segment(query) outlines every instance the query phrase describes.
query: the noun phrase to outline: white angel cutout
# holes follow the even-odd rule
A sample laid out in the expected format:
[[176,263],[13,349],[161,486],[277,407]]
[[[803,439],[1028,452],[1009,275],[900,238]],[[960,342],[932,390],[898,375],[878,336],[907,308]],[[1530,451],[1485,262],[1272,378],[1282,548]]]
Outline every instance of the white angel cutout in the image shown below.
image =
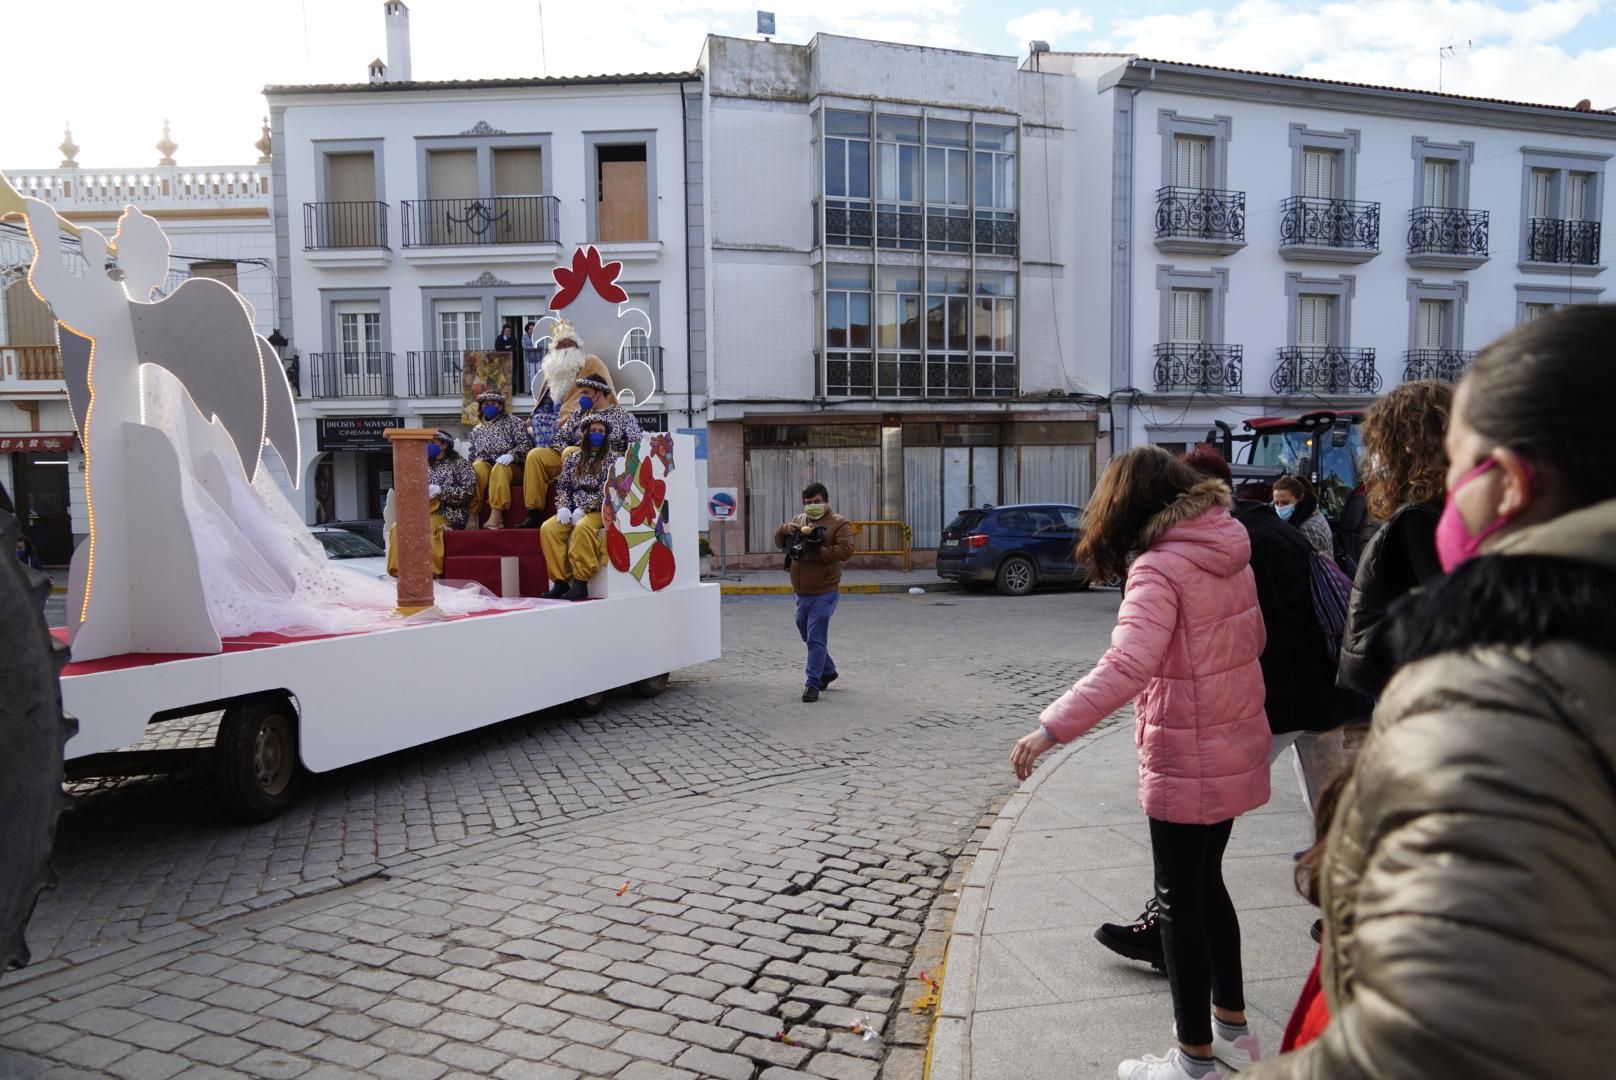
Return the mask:
[[658,388],[655,370],[639,354],[650,345],[653,326],[648,313],[632,304],[626,291],[615,282],[623,266],[620,262],[604,263],[597,247],[587,245],[574,250],[571,265],[558,267],[552,273],[558,287],[548,306],[554,314],[541,318],[542,342],[548,347],[560,322],[569,323],[581,341],[607,365],[620,406],[632,410],[645,409],[655,402]]

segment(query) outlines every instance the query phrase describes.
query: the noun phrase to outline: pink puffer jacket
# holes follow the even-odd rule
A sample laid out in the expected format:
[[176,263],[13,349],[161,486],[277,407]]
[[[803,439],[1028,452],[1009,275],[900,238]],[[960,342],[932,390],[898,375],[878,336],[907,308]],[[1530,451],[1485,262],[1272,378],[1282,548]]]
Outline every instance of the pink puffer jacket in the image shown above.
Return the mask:
[[1266,639],[1251,569],[1248,533],[1229,513],[1230,495],[1225,485],[1212,481],[1200,484],[1155,517],[1143,532],[1144,552],[1133,562],[1110,646],[1089,674],[1045,710],[1040,719],[1049,734],[1064,743],[1084,733],[1131,699],[1136,699],[1136,739],[1140,760],[1140,801],[1148,817],[1181,824],[1214,824],[1264,805],[1269,797],[1269,729],[1264,710],[1264,687],[1259,660]]

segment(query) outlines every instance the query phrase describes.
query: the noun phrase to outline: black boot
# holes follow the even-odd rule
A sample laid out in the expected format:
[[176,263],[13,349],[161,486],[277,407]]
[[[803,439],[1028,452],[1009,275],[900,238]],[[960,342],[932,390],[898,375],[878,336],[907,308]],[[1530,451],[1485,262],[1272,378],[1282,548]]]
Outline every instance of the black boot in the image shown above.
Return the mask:
[[1133,924],[1103,924],[1095,933],[1095,939],[1107,948],[1124,957],[1149,963],[1158,970],[1165,971],[1157,901],[1153,898],[1147,902],[1144,912]]
[[542,522],[542,513],[538,510],[530,509],[525,517],[517,527],[523,529],[537,529]]
[[550,589],[543,594],[543,598],[554,600],[563,599],[566,595],[572,583],[565,579],[558,579],[551,584]]
[[587,581],[573,581],[564,597],[566,600],[575,602],[586,600],[589,598]]

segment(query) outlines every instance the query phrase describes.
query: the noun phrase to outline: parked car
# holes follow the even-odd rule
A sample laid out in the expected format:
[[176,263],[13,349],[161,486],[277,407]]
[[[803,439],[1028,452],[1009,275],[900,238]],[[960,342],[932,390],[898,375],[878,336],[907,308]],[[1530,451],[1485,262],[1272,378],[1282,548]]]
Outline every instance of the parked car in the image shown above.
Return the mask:
[[354,520],[325,522],[315,527],[322,528],[339,529],[362,536],[376,546],[385,548],[386,523],[381,519],[356,519]]
[[328,558],[345,568],[379,579],[388,579],[386,551],[363,536],[339,527],[329,526],[313,526],[311,532],[324,548]]
[[1074,549],[1080,533],[1082,509],[1071,504],[1023,504],[962,510],[943,532],[937,555],[937,572],[940,578],[959,581],[968,588],[993,584],[1003,595],[1023,596],[1042,583],[1067,582],[1086,588],[1089,583],[1087,571],[1077,563]]

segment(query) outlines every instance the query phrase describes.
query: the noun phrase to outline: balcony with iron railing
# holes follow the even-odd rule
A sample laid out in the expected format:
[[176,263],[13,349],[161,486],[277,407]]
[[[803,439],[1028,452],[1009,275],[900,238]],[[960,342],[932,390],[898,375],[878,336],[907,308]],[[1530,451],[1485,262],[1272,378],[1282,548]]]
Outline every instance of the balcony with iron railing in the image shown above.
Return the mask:
[[1341,199],[1294,196],[1281,201],[1280,252],[1283,257],[1294,260],[1351,263],[1365,262],[1379,255],[1380,203],[1358,202]]
[[1170,186],[1158,189],[1156,196],[1155,245],[1160,251],[1208,254],[1230,254],[1245,246],[1246,205],[1245,192]]
[[305,234],[305,251],[338,251],[388,248],[387,203],[375,201],[350,202],[310,202],[304,204]]
[[831,197],[823,198],[823,231],[815,233],[822,246],[894,249],[1014,257],[1019,249],[1017,212],[1013,210],[905,203]]
[[318,352],[307,355],[311,396],[317,399],[389,398],[394,396],[393,366],[395,354],[388,352]]
[[1270,382],[1273,392],[1281,394],[1352,395],[1379,393],[1383,381],[1377,369],[1374,349],[1330,346],[1288,346],[1278,350],[1278,363]]
[[0,344],[0,383],[50,383],[64,381],[60,349],[54,345],[18,345]]
[[463,393],[465,352],[457,350],[420,350],[406,352],[406,379],[407,397],[414,398],[460,397]]
[[552,195],[511,195],[482,198],[445,198],[401,201],[401,217],[404,248],[560,244],[560,199]]
[[658,345],[633,344],[631,339],[631,343],[624,346],[619,358],[620,364],[638,361],[646,364],[654,373],[659,393],[664,384],[663,378],[665,347]]
[[1489,256],[1489,213],[1483,211],[1432,206],[1412,208],[1409,218],[1407,263],[1412,267],[1438,269],[1472,269],[1485,263]]
[[1199,343],[1160,343],[1155,346],[1154,383],[1157,393],[1203,393],[1238,394],[1242,392],[1243,374],[1243,347],[1238,345]]
[[1589,276],[1600,273],[1606,268],[1600,264],[1601,225],[1598,221],[1533,218],[1528,221],[1525,256],[1520,262],[1520,269],[1548,271],[1579,276]]
[[1477,355],[1474,351],[1447,349],[1417,349],[1404,352],[1405,363],[1403,381],[1432,380],[1455,383],[1463,376]]

